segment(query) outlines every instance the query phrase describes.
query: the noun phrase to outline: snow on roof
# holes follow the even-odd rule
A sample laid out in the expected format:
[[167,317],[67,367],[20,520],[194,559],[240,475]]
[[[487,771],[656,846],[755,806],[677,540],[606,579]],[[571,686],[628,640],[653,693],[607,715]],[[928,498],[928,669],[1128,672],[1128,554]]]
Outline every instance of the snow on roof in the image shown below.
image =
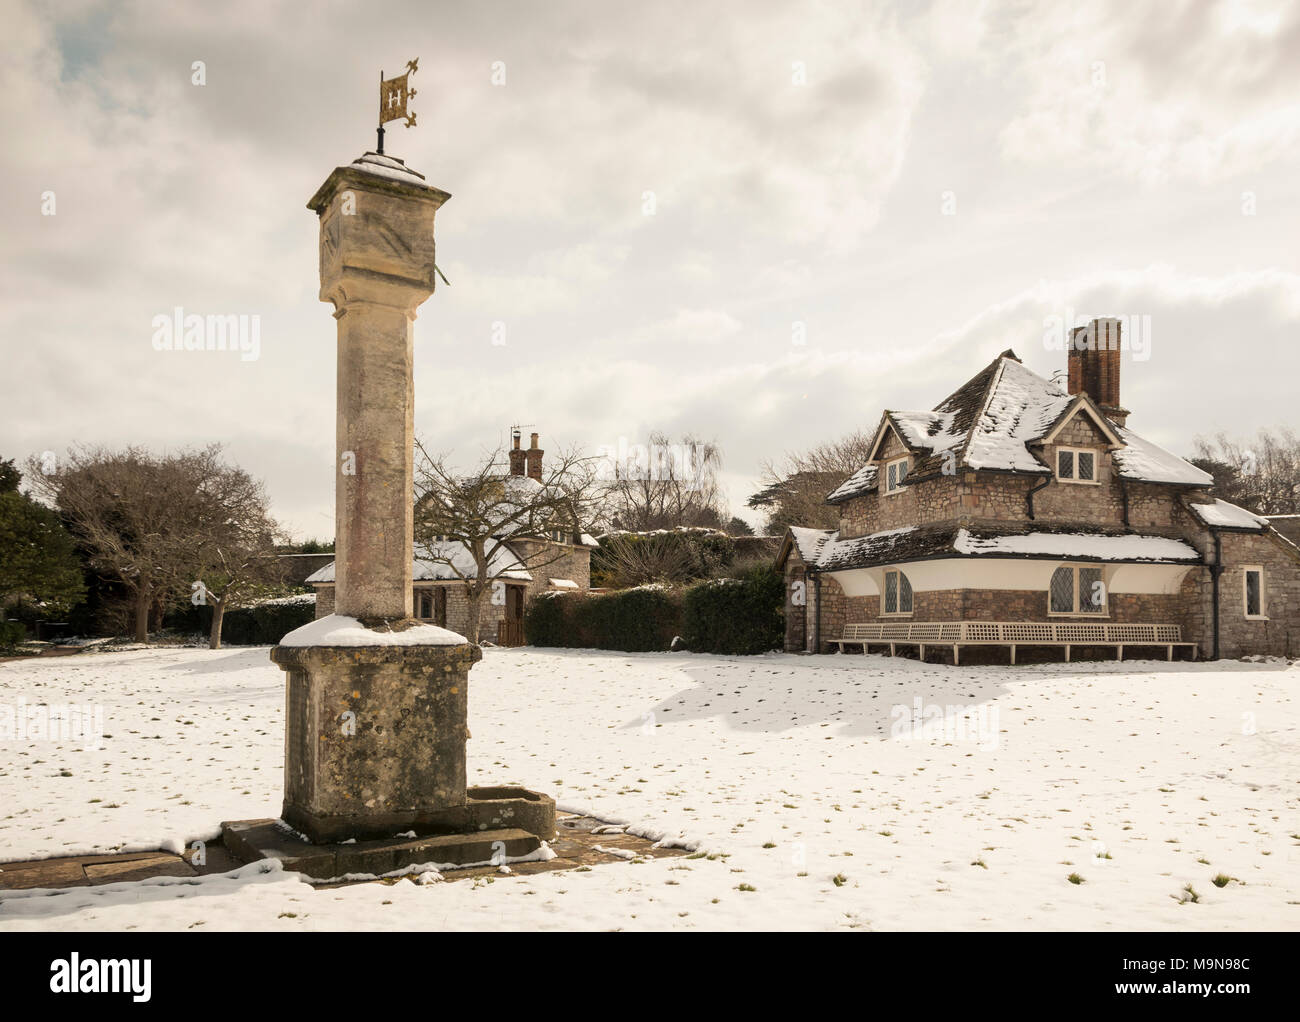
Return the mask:
[[574,580],[559,578],[552,578],[548,580],[550,586],[557,589],[570,590],[576,590],[580,588]]
[[827,542],[838,534],[832,530],[821,530],[799,527],[790,527],[790,531],[793,542],[802,560],[807,564],[812,565],[817,563],[820,553]]
[[836,503],[868,491],[875,485],[877,470],[875,462],[870,462],[859,469],[826,497],[827,503]]
[[1116,427],[1116,431],[1127,446],[1113,453],[1121,477],[1138,481],[1201,486],[1210,486],[1213,481],[1211,476],[1179,457],[1123,427]]
[[1027,443],[1043,437],[1073,399],[1056,385],[1034,373],[1012,358],[1002,357],[983,407],[972,431],[963,462],[974,469],[986,468],[1041,473],[1051,471],[1028,450]]
[[888,415],[907,445],[914,449],[926,449],[932,451],[942,451],[961,444],[965,437],[964,433],[952,431],[955,415],[952,411],[937,411],[889,411]]
[[1034,557],[1124,562],[1199,563],[1201,554],[1188,543],[1167,537],[1120,534],[968,528],[944,525],[921,527],[909,526],[841,540],[838,533],[823,534],[811,529],[801,532],[828,536],[816,549],[816,569],[833,572],[930,559],[957,556],[1000,557]]
[[[443,581],[475,576],[476,569],[472,551],[462,541],[443,541],[415,547],[412,570],[412,581]],[[496,578],[531,581],[532,576],[509,548],[499,542],[490,549],[488,556],[489,573]],[[305,579],[308,584],[335,583],[335,562],[331,562]]]
[[579,539],[579,545],[590,547],[599,547],[599,542],[592,535],[585,533],[581,533]]
[[866,562],[886,559],[894,550],[900,540],[917,531],[916,526],[907,526],[847,539],[840,539],[837,532],[819,551],[817,566],[825,570],[858,566]]
[[1209,526],[1260,531],[1269,524],[1269,519],[1255,514],[1243,508],[1217,498],[1213,503],[1194,503],[1189,506],[1192,511],[1202,522]]
[[286,606],[314,604],[316,600],[316,593],[301,593],[283,597],[272,598],[256,601],[250,605],[259,607],[272,606]]
[[367,628],[354,618],[342,615],[330,615],[318,619],[290,632],[281,639],[279,645],[291,647],[322,646],[444,646],[465,644],[468,640],[459,634],[434,625],[417,625],[401,631],[382,631]]
[[[930,412],[886,412],[886,417],[916,456],[908,478],[919,479],[950,465],[951,458],[939,460],[944,451],[958,452],[958,464],[967,468],[1045,474],[1051,471],[1034,453],[1030,445],[1042,440],[1078,398],[1027,368],[1009,349]],[[1114,452],[1120,477],[1136,481],[1196,486],[1211,486],[1211,477],[1186,461],[1130,431],[1105,421],[1126,446]],[[876,485],[876,463],[867,463],[827,496],[828,503],[837,503],[870,491]]]
[[1083,558],[1105,561],[1201,561],[1201,554],[1185,541],[1156,536],[1090,534],[1084,533],[1036,532],[1023,534],[995,536],[976,536],[966,529],[960,529],[952,546],[956,553],[970,555],[1028,555],[1069,558]]

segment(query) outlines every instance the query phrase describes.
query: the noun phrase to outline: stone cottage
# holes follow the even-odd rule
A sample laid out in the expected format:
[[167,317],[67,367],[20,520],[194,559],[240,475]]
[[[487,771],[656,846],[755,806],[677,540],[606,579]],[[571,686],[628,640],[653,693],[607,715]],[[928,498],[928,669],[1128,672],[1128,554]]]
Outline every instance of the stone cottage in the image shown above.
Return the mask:
[[1032,372],[1009,349],[930,411],[884,411],[867,462],[826,497],[839,511],[838,530],[789,529],[777,559],[786,577],[786,649],[817,652],[891,644],[956,658],[968,654],[968,644],[1007,647],[1043,646],[1055,656],[1075,650],[1121,657],[1133,645],[1214,658],[1261,654],[1300,656],[1300,548],[1263,518],[1209,495],[1210,475],[1129,430],[1120,395],[1121,323],[1101,318],[1070,332],[1067,391]]
[[[495,581],[480,603],[480,639],[509,647],[526,643],[523,620],[525,604],[541,592],[585,591],[590,587],[590,550],[599,544],[590,535],[559,530],[542,535],[500,534],[488,552],[489,571]],[[463,634],[468,628],[469,593],[463,578],[476,575],[475,561],[469,547],[461,541],[447,540],[415,547],[412,572],[413,616]],[[543,450],[538,447],[539,434],[531,433],[531,447],[521,450],[519,433],[514,432],[509,471],[502,481],[509,488],[541,487]],[[316,618],[334,613],[335,565],[332,561],[305,580],[316,589]]]

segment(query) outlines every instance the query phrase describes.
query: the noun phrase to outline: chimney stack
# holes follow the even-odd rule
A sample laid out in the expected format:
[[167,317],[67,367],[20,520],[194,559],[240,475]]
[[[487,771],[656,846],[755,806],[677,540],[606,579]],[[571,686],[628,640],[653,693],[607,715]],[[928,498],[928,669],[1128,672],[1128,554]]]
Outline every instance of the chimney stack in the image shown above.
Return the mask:
[[1105,415],[1120,426],[1125,425],[1129,412],[1120,406],[1121,322],[1116,318],[1097,318],[1087,325],[1072,329],[1068,354],[1068,391],[1071,395],[1086,393],[1100,408]]
[[542,478],[542,460],[544,451],[538,448],[539,434],[534,432],[531,436],[530,448],[524,453],[527,464],[527,476],[540,482]]
[[525,472],[525,463],[526,457],[525,452],[520,449],[521,435],[518,427],[513,427],[512,432],[512,448],[509,452],[510,476],[523,476]]

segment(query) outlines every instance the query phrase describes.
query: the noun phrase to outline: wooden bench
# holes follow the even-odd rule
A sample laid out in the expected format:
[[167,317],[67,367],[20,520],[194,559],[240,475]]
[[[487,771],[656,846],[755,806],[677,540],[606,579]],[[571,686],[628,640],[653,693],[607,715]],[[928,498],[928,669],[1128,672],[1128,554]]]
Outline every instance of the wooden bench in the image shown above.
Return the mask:
[[1072,646],[1115,646],[1118,660],[1122,660],[1125,646],[1164,646],[1167,651],[1167,659],[1172,661],[1175,648],[1190,648],[1195,659],[1197,644],[1181,640],[1181,626],[1165,624],[1116,624],[1101,622],[925,622],[888,621],[846,624],[842,637],[828,641],[844,652],[846,646],[861,646],[865,655],[870,645],[889,645],[891,657],[899,645],[918,646],[922,661],[928,645],[952,646],[955,664],[959,664],[961,646],[1009,646],[1012,665],[1016,662],[1016,648],[1021,645],[1063,646],[1066,662],[1070,662]]

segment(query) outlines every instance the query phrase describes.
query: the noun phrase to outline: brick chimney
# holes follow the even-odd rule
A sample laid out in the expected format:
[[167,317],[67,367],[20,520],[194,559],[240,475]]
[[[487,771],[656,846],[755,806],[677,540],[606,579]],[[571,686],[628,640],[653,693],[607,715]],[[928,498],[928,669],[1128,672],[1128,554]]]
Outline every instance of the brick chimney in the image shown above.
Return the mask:
[[1120,426],[1125,425],[1129,412],[1120,405],[1121,323],[1118,318],[1097,318],[1086,326],[1076,327],[1071,331],[1068,355],[1068,391],[1071,395],[1086,393],[1100,408],[1105,415]]
[[525,472],[525,463],[526,457],[525,452],[520,449],[521,435],[516,427],[512,432],[512,448],[509,452],[510,476],[523,476]]
[[534,432],[531,436],[530,448],[524,453],[527,464],[527,476],[540,482],[542,478],[542,460],[544,451],[538,447],[539,434]]

